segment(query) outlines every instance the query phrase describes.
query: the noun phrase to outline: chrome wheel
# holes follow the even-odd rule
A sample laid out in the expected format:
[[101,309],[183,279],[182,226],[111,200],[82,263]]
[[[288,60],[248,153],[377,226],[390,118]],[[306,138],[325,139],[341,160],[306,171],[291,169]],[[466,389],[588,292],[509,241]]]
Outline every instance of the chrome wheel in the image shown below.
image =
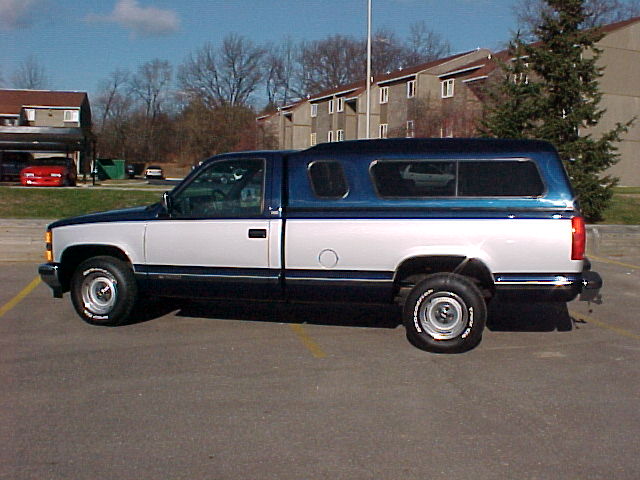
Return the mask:
[[117,280],[110,273],[105,270],[99,269],[92,269],[92,271],[85,272],[85,276],[81,288],[82,301],[85,309],[92,314],[97,315],[107,315],[112,311],[117,301]]
[[468,320],[467,307],[462,298],[451,292],[428,292],[424,294],[424,298],[419,303],[419,309],[417,313],[417,320],[424,331],[433,338],[437,340],[447,340],[455,338],[462,334],[467,327]]

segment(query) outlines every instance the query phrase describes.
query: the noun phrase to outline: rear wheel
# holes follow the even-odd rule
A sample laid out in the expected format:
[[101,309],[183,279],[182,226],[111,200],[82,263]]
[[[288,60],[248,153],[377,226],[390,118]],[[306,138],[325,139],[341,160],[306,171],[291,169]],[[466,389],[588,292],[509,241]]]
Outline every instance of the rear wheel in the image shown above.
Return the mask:
[[408,295],[403,310],[403,319],[409,340],[418,347],[431,352],[446,353],[462,352],[471,349],[479,343],[486,321],[487,311],[485,301],[478,287],[466,277],[457,274],[442,273],[429,276],[417,284]]
[[127,321],[135,305],[137,298],[137,286],[132,270],[128,264],[114,257],[98,256],[89,259],[80,264],[72,277],[71,286],[71,295],[73,304],[77,312],[86,322],[97,325],[110,326],[120,325]]

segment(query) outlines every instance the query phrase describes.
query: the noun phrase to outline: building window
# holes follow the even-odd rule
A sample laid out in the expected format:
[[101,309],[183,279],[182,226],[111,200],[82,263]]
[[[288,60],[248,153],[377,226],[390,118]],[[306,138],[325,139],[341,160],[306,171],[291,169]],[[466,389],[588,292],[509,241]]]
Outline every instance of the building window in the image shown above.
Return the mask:
[[314,132],[310,134],[310,146],[315,146],[317,143],[317,134],[318,133]]
[[417,80],[411,80],[407,82],[407,98],[411,98],[415,97],[416,81]]
[[311,109],[311,117],[317,117],[318,107],[318,105],[316,104],[312,104],[310,105]]
[[330,99],[328,103],[328,112],[329,114],[333,114],[335,110],[335,106],[334,99]]
[[449,98],[454,96],[454,79],[449,79],[441,82],[442,92],[442,98]]
[[384,104],[388,103],[389,87],[380,87],[380,93],[379,102],[380,104]]
[[35,121],[35,109],[26,109],[24,110],[27,121]]
[[65,110],[64,113],[64,122],[78,122],[79,120],[79,111],[77,110]]
[[388,130],[388,124],[380,124],[379,127],[379,138],[387,138]]
[[344,141],[344,130],[340,129],[339,128],[336,132],[336,141]]
[[331,131],[328,131],[327,141],[329,142],[333,142],[334,140],[334,132],[330,130]]
[[344,98],[342,97],[340,97],[336,99],[337,109],[336,107],[337,112],[343,112],[344,110]]
[[407,130],[406,134],[407,138],[411,138],[415,137],[415,124],[413,120],[409,120],[406,124],[406,130]]

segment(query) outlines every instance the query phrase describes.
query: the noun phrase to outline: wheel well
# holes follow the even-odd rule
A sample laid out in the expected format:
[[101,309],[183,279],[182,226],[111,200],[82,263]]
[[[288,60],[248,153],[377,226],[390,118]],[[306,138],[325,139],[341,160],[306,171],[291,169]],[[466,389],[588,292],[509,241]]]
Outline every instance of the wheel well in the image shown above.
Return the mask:
[[493,296],[495,292],[495,287],[492,274],[488,268],[481,260],[462,256],[426,256],[424,257],[416,257],[405,260],[398,268],[395,274],[394,281],[396,292],[400,292],[403,288],[412,287],[428,275],[436,273],[456,273],[468,277],[476,283],[481,290],[486,299]]
[[60,263],[59,275],[59,279],[62,285],[63,291],[68,291],[70,287],[71,278],[76,269],[81,263],[89,258],[97,256],[110,256],[121,260],[130,263],[130,260],[122,250],[116,247],[104,245],[83,245],[70,247],[63,252]]

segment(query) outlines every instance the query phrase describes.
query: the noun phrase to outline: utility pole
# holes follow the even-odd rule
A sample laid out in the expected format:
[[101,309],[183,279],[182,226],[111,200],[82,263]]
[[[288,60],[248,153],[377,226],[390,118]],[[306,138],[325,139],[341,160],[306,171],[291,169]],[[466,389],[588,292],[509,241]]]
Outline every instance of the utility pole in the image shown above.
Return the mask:
[[367,64],[366,95],[366,133],[365,138],[370,139],[370,128],[371,90],[371,37],[372,15],[372,0],[368,0],[367,19]]

